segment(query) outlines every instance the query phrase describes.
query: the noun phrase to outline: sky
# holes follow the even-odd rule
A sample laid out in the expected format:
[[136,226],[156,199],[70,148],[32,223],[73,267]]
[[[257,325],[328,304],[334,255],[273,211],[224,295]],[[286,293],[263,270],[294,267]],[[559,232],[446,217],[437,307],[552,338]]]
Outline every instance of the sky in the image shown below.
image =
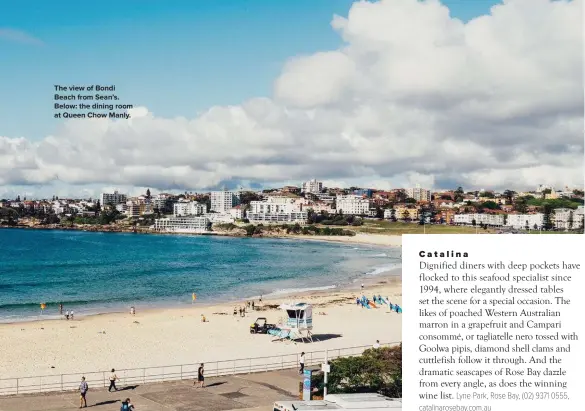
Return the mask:
[[[96,195],[102,190],[116,188],[133,192],[149,187],[155,191],[212,189],[224,186],[266,187],[318,177],[331,185],[366,185],[386,188],[419,184],[431,188],[533,188],[539,184],[583,186],[583,108],[582,81],[582,0],[564,1],[538,0],[433,0],[387,0],[364,2],[345,0],[309,0],[133,1],[104,0],[97,5],[70,0],[48,1],[3,2],[0,11],[0,195]],[[143,107],[133,111],[132,120],[54,120],[54,85],[114,84],[121,102]]]

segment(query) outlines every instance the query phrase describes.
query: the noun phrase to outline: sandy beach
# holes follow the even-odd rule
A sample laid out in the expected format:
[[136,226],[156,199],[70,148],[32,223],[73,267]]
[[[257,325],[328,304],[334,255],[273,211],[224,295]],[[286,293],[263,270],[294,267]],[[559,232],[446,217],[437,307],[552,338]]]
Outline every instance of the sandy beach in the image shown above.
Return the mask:
[[323,241],[344,243],[374,245],[379,246],[402,247],[402,237],[398,235],[367,234],[365,233],[356,233],[356,236],[289,236],[292,237],[304,240]]
[[[0,374],[3,378],[99,371],[103,370],[193,363],[287,354],[296,354],[302,351],[315,351],[373,344],[376,340],[392,342],[401,340],[401,315],[389,312],[388,308],[366,309],[357,307],[355,297],[362,294],[358,282],[353,288],[308,293],[264,301],[260,307],[265,310],[248,313],[247,317],[232,316],[234,305],[201,306],[196,304],[191,307],[145,310],[133,316],[128,313],[113,313],[77,318],[73,321],[53,320],[6,324],[0,324]],[[268,335],[251,335],[248,327],[258,317],[267,317],[269,322],[278,323],[283,314],[280,310],[267,307],[294,301],[314,304],[314,335],[327,337],[313,344],[272,342],[273,337]],[[364,283],[366,295],[380,294],[401,305],[401,276],[393,274],[373,277]],[[202,313],[207,317],[208,322],[201,322]]]

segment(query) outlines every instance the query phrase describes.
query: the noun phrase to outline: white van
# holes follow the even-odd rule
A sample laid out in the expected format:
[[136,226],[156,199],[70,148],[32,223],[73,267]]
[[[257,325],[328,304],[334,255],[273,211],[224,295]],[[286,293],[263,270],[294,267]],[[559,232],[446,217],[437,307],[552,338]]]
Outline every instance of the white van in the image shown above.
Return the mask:
[[320,411],[335,410],[358,411],[402,411],[402,399],[392,399],[379,394],[371,393],[365,393],[363,394],[335,394],[327,395],[324,400],[308,401],[279,401],[274,404],[274,411]]

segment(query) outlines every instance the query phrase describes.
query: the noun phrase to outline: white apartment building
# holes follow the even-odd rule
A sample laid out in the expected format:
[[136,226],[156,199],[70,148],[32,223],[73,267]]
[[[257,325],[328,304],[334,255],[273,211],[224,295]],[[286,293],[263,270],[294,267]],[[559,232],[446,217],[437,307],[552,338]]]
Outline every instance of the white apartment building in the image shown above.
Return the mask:
[[563,230],[577,229],[583,227],[584,221],[584,206],[580,206],[575,210],[564,208],[554,209],[554,226],[556,229]]
[[102,209],[111,204],[115,206],[119,204],[126,203],[127,199],[127,195],[126,194],[122,194],[117,191],[114,191],[114,193],[102,193],[101,196],[101,205]]
[[532,230],[536,226],[537,229],[541,229],[544,225],[544,214],[540,213],[533,214],[508,214],[506,225],[518,229],[526,229],[527,227]]
[[154,229],[155,231],[166,232],[189,233],[205,232],[210,230],[210,220],[204,216],[191,216],[189,217],[173,217],[158,219],[155,220]]
[[239,196],[237,193],[223,190],[225,191],[219,191],[211,192],[210,198],[211,200],[211,211],[218,213],[225,214],[229,214],[230,209],[239,204]]
[[205,214],[206,209],[206,205],[204,204],[193,201],[189,202],[178,202],[173,205],[173,213],[175,217],[186,216],[196,216],[200,215]]
[[281,212],[269,213],[254,213],[249,211],[246,213],[246,217],[252,224],[286,224],[291,223],[306,224],[308,219],[308,213],[305,211]]
[[504,216],[501,214],[475,213],[470,213],[468,214],[455,214],[453,220],[454,224],[465,225],[473,225],[474,219],[476,225],[500,226],[504,226]]
[[371,200],[357,195],[338,195],[336,198],[336,210],[344,214],[351,215],[369,215]]
[[241,220],[243,219],[245,214],[241,206],[237,206],[230,209],[230,216],[235,220]]
[[323,183],[320,181],[316,181],[318,180],[314,179],[303,183],[301,191],[302,193],[306,193],[319,194],[323,188]]
[[157,194],[152,200],[153,208],[163,209],[165,207],[167,199],[171,197],[170,196],[166,194],[160,193],[162,194]]
[[418,202],[430,202],[431,200],[431,191],[418,187],[414,188],[412,188],[406,189],[406,193],[409,198],[413,198],[414,199]]
[[335,213],[336,210],[331,207],[331,204],[323,203],[312,203],[302,208],[303,210],[307,210],[311,209],[312,210],[316,213],[320,213],[323,211],[329,213]]
[[250,204],[249,212],[254,214],[263,213],[271,214],[272,213],[289,213],[295,211],[300,211],[300,206],[295,204],[295,200],[290,198],[282,197],[271,197],[264,201],[251,201]]

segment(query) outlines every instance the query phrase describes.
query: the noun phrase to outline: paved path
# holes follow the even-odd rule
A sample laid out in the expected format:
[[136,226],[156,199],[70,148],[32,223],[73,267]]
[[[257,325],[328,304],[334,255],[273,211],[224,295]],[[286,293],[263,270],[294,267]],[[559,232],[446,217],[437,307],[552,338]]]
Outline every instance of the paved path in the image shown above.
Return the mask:
[[[120,411],[121,401],[129,396],[138,411],[226,411],[230,410],[247,411],[272,411],[273,402],[298,396],[300,378],[295,370],[278,371],[237,376],[209,378],[208,387],[203,389],[194,387],[192,381],[187,380],[126,387],[119,387],[121,391],[109,393],[102,388],[88,391],[88,411]],[[0,411],[72,411],[79,409],[79,394],[74,392],[0,396]]]

